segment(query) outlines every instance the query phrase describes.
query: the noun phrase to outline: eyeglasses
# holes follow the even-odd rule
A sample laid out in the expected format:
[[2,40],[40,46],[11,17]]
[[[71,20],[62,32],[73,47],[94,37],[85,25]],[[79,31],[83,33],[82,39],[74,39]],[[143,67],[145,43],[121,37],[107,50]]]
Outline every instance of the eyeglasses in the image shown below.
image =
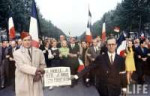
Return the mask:
[[109,46],[115,46],[117,44],[106,44]]

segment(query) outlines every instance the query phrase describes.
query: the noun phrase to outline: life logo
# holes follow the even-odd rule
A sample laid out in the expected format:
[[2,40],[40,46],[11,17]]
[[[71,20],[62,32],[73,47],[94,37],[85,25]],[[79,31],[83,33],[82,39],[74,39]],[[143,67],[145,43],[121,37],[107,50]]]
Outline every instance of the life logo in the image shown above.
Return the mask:
[[127,93],[128,95],[137,96],[150,96],[150,85],[148,84],[142,84],[144,85],[140,84],[131,84],[133,85],[128,85],[127,88]]

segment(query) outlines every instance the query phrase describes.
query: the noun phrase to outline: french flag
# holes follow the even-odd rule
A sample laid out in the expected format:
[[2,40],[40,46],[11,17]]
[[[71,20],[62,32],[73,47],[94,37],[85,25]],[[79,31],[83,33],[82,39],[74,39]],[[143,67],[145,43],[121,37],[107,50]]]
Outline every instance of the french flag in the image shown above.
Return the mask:
[[38,31],[38,24],[37,20],[38,16],[37,18],[37,12],[36,8],[35,1],[33,0],[32,5],[32,11],[30,21],[30,26],[29,33],[32,37],[32,46],[35,47],[39,48],[39,44]]
[[145,39],[145,36],[143,32],[141,32],[140,37],[141,39]]
[[89,11],[88,16],[89,16],[87,25],[86,34],[86,41],[89,43],[93,42],[92,41],[91,26],[91,20],[92,16],[90,10]]
[[124,56],[125,51],[127,43],[126,41],[126,37],[127,37],[126,33],[123,32],[120,36],[118,40],[117,41],[118,46],[117,49],[117,54],[121,56]]
[[105,42],[106,40],[106,23],[104,22],[102,26],[102,42]]
[[78,57],[79,65],[78,70],[76,71],[81,72],[85,67],[83,61],[79,58]]
[[9,33],[9,40],[15,39],[15,31],[13,19],[11,16],[8,21],[8,25]]

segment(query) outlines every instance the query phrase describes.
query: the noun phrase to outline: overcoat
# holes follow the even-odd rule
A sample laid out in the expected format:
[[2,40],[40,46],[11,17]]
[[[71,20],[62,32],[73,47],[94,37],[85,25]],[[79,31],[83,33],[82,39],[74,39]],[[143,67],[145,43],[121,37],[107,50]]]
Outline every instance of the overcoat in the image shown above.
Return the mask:
[[42,86],[43,88],[42,80],[38,81],[39,82],[34,82],[33,79],[35,75],[35,73],[38,67],[42,68],[46,67],[45,60],[44,56],[42,51],[38,49],[33,47],[31,49],[31,53],[32,57],[31,59],[29,53],[28,55],[28,50],[26,48],[22,47],[21,48],[14,52],[13,55],[16,63],[15,80],[15,86],[16,96],[43,96],[43,90]]

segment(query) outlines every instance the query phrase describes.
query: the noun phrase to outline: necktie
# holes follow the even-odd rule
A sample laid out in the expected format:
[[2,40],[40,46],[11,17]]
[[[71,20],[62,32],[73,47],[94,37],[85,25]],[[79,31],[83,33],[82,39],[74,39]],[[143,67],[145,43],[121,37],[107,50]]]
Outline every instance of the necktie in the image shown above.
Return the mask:
[[74,44],[71,45],[73,50],[74,47]]
[[113,64],[113,55],[111,55],[110,58],[110,63]]
[[95,46],[95,51],[97,54],[97,48]]
[[31,49],[28,49],[28,53],[32,61],[32,56],[30,50]]

